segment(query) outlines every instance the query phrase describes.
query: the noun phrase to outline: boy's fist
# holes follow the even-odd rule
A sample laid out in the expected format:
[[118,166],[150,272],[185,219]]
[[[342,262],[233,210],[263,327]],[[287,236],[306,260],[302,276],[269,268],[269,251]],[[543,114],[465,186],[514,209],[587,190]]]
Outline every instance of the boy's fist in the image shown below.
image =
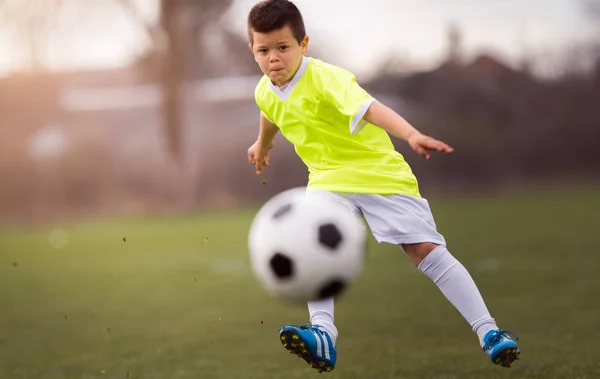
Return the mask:
[[274,146],[272,142],[268,147],[264,147],[258,140],[248,150],[248,157],[249,163],[254,164],[256,169],[256,174],[258,175],[262,174],[262,167],[269,167],[269,150]]

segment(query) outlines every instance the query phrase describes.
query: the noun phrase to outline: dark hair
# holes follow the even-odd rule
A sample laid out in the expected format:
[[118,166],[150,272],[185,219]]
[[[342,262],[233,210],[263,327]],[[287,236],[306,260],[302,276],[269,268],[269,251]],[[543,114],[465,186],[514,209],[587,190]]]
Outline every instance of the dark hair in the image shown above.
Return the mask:
[[303,18],[298,8],[291,1],[285,0],[264,0],[253,6],[248,15],[248,33],[249,41],[253,44],[253,32],[268,33],[289,26],[295,39],[300,45],[306,34]]

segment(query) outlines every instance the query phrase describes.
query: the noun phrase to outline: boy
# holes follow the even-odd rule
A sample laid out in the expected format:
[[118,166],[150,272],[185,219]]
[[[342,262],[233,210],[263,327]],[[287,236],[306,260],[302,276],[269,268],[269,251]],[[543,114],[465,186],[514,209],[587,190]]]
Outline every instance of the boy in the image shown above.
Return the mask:
[[[363,214],[376,240],[399,245],[419,270],[429,277],[469,323],[478,337],[483,350],[494,363],[508,368],[519,357],[520,351],[515,341],[496,326],[470,274],[447,250],[444,237],[438,233],[427,201],[420,196],[417,181],[408,165],[392,144],[388,133],[406,141],[414,151],[429,160],[431,150],[451,154],[454,150],[444,143],[422,134],[396,113],[374,99],[357,84],[354,75],[345,70],[305,56],[309,39],[305,31],[302,15],[296,6],[288,0],[265,0],[255,5],[248,14],[249,46],[264,75],[255,89],[255,100],[261,111],[259,138],[248,150],[248,159],[259,175],[269,164],[269,154],[274,138],[279,131],[293,144],[297,153],[309,169],[308,193],[326,194],[349,205]],[[285,348],[299,356],[320,372],[333,370],[336,362],[336,340],[338,332],[334,323],[334,300],[326,300],[308,303],[311,325],[302,326],[286,325],[279,330],[281,340]]]

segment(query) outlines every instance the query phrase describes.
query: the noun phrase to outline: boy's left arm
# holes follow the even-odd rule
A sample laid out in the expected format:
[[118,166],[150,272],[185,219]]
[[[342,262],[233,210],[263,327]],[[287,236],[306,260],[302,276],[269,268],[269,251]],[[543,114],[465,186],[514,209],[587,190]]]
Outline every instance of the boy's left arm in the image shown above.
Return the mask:
[[388,107],[375,100],[371,105],[363,117],[366,121],[385,130],[390,134],[396,137],[407,141],[413,150],[427,159],[431,158],[430,157],[429,151],[435,151],[444,152],[450,155],[454,149],[445,143],[428,136],[422,134],[409,123],[400,115]]

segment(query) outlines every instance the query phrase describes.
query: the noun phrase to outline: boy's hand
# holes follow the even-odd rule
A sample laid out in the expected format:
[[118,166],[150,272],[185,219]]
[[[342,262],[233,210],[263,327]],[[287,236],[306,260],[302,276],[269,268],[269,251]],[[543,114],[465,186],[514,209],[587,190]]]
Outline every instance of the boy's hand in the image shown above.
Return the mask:
[[420,133],[414,133],[408,138],[408,142],[412,149],[420,155],[427,159],[431,158],[430,157],[429,151],[434,151],[445,152],[446,154],[450,154],[455,150],[445,143],[437,140],[431,137],[424,135]]
[[273,142],[269,147],[263,147],[258,140],[248,150],[248,159],[250,163],[255,165],[256,169],[256,174],[258,175],[262,174],[262,167],[269,167],[269,150],[274,146]]

